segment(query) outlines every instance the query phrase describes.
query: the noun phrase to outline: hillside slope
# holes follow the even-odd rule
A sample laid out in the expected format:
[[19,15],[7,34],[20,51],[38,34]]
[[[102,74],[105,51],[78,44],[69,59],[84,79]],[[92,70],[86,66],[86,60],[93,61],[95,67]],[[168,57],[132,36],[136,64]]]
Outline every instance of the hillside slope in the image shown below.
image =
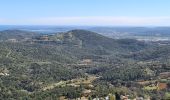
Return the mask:
[[81,48],[85,48],[91,50],[91,49],[96,50],[104,50],[108,52],[132,52],[134,51],[143,49],[147,47],[147,44],[143,43],[145,42],[141,42],[131,39],[126,39],[118,40],[106,37],[106,36],[101,35],[94,32],[83,30],[73,30],[65,33],[58,34],[54,36],[50,37],[54,40],[59,40],[63,42],[64,44],[68,44],[70,46],[72,45],[77,46]]
[[19,40],[27,38],[31,38],[39,34],[37,34],[37,33],[25,31],[17,30],[7,30],[3,31],[0,31],[0,40],[2,41],[3,40],[4,41],[10,39],[14,39]]

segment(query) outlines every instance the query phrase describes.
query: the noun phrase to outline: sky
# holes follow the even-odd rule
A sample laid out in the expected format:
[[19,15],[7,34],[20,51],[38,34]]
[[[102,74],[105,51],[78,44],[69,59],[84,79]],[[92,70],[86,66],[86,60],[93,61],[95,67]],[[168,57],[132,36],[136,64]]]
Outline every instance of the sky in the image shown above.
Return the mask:
[[73,25],[90,26],[94,25],[99,26],[170,26],[170,0],[0,0],[0,25]]

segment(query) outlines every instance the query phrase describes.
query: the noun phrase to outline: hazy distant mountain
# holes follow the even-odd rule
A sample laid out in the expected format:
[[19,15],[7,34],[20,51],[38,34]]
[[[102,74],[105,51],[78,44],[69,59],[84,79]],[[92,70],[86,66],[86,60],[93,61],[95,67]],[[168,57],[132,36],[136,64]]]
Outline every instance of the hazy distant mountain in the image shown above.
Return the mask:
[[[142,39],[150,37],[160,37],[158,38],[166,37],[170,37],[170,27],[113,27],[109,26],[105,27],[96,26],[11,26],[5,25],[7,26],[1,26],[0,29],[1,31],[6,30],[18,30],[29,31],[44,34],[49,34],[57,32],[66,32],[70,30],[77,29],[82,29],[92,31],[109,37],[114,38],[125,38],[138,39]],[[152,39],[153,41],[153,38]]]

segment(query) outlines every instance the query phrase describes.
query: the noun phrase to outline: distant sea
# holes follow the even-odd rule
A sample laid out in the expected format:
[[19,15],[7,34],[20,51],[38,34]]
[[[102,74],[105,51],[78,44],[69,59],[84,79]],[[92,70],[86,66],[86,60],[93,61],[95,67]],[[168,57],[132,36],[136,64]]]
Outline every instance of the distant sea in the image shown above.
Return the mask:
[[0,25],[0,31],[7,30],[20,30],[29,31],[36,32],[44,34],[45,34],[49,33],[47,34],[59,32],[64,32],[75,29],[86,29],[89,27],[77,26],[56,26],[44,25],[40,26],[42,25]]

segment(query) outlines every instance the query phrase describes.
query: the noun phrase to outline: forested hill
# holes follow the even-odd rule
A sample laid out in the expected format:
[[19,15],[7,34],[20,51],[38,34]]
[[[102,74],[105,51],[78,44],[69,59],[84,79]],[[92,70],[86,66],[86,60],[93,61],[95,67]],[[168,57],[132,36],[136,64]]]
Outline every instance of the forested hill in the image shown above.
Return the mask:
[[97,49],[117,52],[128,51],[134,51],[143,49],[147,47],[147,44],[144,44],[146,43],[131,39],[122,39],[118,40],[107,37],[94,32],[89,31],[85,30],[72,30],[64,33],[58,34],[50,37],[50,39],[54,40],[58,40],[63,42],[63,43],[71,45],[72,44],[76,45],[76,46],[88,49]]
[[20,40],[28,38],[31,38],[38,35],[37,33],[25,31],[17,30],[6,30],[4,31],[0,31],[0,39],[1,41],[5,41],[11,39]]
[[111,55],[121,53],[126,53],[133,52],[137,51],[142,50],[148,47],[148,46],[146,43],[131,39],[122,39],[118,40],[107,37],[91,31],[76,29],[78,30],[73,30],[66,32],[61,33],[57,33],[53,35],[47,34],[49,35],[40,34],[32,32],[17,30],[10,30],[0,31],[0,41],[7,42],[16,42],[16,41],[23,45],[30,45],[29,43],[46,45],[44,44],[51,45],[56,46],[60,46],[60,48],[64,48],[66,52],[71,52],[71,55],[73,52],[73,56],[75,56],[74,53],[75,51],[80,56],[84,54],[90,54],[90,52],[93,56],[94,54],[101,55]]
[[[97,33],[85,30],[72,30],[67,32],[57,33],[52,35],[47,33],[47,35],[34,33],[25,31],[15,30],[0,31],[0,99],[5,100],[14,99],[19,100],[25,98],[29,100],[42,100],[38,98],[48,99],[52,97],[52,100],[63,96],[67,99],[73,99],[78,98],[83,95],[83,91],[88,89],[92,93],[88,96],[96,95],[96,97],[103,97],[107,95],[112,91],[119,92],[122,88],[120,87],[126,87],[129,92],[126,94],[132,95],[142,93],[144,87],[137,83],[135,83],[139,80],[147,80],[152,79],[156,80],[159,78],[159,74],[170,70],[169,67],[170,66],[165,59],[169,58],[169,50],[170,46],[166,45],[160,45],[160,43],[148,43],[131,39],[114,39],[107,37],[101,35]],[[132,87],[127,87],[129,83]],[[135,91],[134,88],[140,89]],[[160,59],[164,60],[163,63]],[[153,95],[152,91],[150,94]],[[151,60],[155,60],[154,62]]]

